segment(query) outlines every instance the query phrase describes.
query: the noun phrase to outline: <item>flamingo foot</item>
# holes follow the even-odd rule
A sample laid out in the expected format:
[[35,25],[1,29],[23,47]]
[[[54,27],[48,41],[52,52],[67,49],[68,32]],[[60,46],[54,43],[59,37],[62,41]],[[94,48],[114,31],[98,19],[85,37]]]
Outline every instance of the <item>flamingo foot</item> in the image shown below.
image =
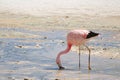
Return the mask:
[[92,70],[91,67],[88,67],[89,70]]
[[59,70],[64,70],[65,68],[61,66],[59,66]]

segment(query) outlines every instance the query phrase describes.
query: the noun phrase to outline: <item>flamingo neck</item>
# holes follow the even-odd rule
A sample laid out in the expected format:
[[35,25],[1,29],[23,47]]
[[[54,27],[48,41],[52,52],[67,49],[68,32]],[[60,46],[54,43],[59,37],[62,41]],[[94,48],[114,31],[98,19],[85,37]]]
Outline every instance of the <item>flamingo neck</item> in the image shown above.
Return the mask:
[[71,48],[72,45],[70,44],[69,43],[66,49],[62,51],[57,55],[56,62],[58,65],[62,65],[61,64],[60,56],[69,52]]

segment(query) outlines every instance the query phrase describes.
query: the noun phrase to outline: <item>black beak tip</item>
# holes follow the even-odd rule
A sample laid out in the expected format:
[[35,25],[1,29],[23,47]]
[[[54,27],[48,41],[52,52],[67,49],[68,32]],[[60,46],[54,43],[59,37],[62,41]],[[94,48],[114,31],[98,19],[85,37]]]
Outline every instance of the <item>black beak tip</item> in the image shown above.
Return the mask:
[[61,66],[59,66],[59,70],[64,70],[65,68]]

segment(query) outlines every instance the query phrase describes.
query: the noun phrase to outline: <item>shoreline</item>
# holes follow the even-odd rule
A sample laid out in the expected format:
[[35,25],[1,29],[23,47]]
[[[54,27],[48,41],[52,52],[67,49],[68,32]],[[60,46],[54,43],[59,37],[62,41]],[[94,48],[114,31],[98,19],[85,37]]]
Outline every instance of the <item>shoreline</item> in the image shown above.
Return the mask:
[[119,14],[118,16],[106,16],[108,17],[100,16],[95,16],[83,15],[75,16],[75,14],[73,15],[66,14],[61,15],[57,15],[56,17],[56,15],[40,16],[25,15],[9,13],[0,13],[0,27],[15,28],[24,28],[34,30],[40,30],[40,31],[45,30],[56,29],[54,30],[64,29],[62,30],[66,29],[67,30],[72,29],[89,29],[89,30],[93,29],[108,30],[120,30],[120,18]]

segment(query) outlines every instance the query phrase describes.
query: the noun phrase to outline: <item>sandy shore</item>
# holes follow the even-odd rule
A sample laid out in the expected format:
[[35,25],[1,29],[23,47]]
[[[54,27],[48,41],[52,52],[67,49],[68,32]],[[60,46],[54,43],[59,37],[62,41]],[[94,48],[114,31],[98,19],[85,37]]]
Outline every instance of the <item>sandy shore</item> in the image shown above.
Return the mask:
[[11,27],[16,28],[16,27],[29,29],[32,30],[40,30],[38,31],[42,30],[51,29],[49,30],[54,29],[89,29],[94,30],[92,29],[108,30],[109,27],[109,30],[120,30],[120,17],[119,15],[111,16],[110,15],[108,16],[87,15],[88,14],[84,15],[86,14],[81,15],[75,14],[56,14],[52,15],[48,14],[49,15],[33,16],[29,15],[17,14],[6,12],[1,12],[0,15],[0,27],[9,27],[7,28]]

